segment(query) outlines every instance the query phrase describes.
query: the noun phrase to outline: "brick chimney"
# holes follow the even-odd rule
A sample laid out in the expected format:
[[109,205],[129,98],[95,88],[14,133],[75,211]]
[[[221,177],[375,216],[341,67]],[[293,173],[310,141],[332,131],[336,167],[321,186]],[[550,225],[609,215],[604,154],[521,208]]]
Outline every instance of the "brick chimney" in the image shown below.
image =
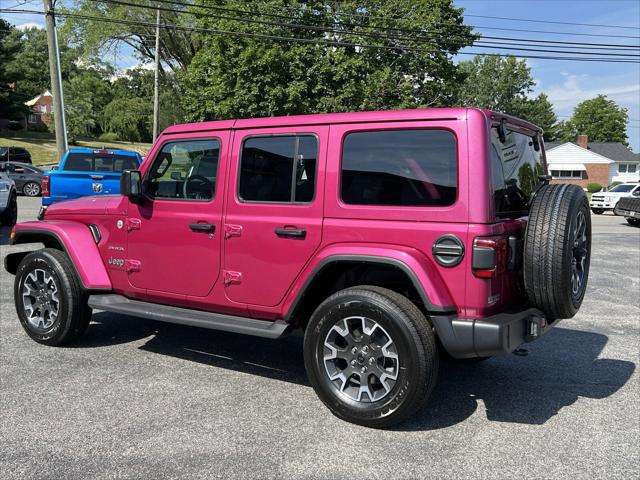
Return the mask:
[[585,149],[589,148],[588,147],[588,136],[586,135],[578,135],[576,141],[577,145]]

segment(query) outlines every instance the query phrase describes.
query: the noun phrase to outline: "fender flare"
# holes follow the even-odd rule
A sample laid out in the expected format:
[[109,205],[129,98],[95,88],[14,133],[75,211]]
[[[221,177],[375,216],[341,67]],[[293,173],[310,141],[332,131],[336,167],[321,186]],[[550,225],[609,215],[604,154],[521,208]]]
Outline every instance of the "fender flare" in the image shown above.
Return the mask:
[[[87,225],[74,221],[60,220],[58,221],[49,221],[27,222],[16,225],[11,243],[13,245],[32,243],[51,243],[51,240],[60,245],[64,251],[69,257],[84,290],[99,291],[112,290],[112,284],[93,236]],[[5,269],[10,273],[15,274],[17,266],[24,256],[32,251],[9,253],[5,258]]]
[[[327,256],[317,263],[306,277],[302,285],[297,292],[292,292],[293,299],[287,300],[288,305],[285,310],[284,320],[289,322],[292,318],[305,295],[308,289],[323,269],[330,265],[341,262],[351,262],[381,264],[394,266],[402,271],[410,280],[416,289],[428,313],[448,314],[457,312],[457,308],[447,291],[445,296],[449,301],[443,304],[437,304],[433,302],[431,297],[420,280],[418,274],[404,261],[398,258],[378,254],[356,253],[335,253]],[[398,251],[404,256],[408,255],[406,251]]]

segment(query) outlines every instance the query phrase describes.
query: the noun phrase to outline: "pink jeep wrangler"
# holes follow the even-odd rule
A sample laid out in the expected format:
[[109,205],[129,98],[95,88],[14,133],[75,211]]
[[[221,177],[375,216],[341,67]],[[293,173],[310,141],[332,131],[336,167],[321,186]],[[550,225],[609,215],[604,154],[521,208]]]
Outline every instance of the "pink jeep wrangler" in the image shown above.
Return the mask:
[[580,187],[548,184],[541,131],[536,126],[506,115],[477,109],[455,108],[317,115],[221,121],[172,126],[162,133],[140,170],[122,174],[121,195],[90,197],[58,203],[40,211],[39,221],[19,223],[10,234],[14,244],[40,242],[45,249],[8,254],[4,268],[15,276],[15,304],[21,324],[33,340],[50,346],[75,341],[86,329],[94,309],[193,326],[277,339],[297,327],[304,329],[304,362],[313,388],[332,412],[342,419],[371,427],[384,427],[408,418],[428,400],[437,378],[440,349],[456,360],[504,355],[543,335],[559,319],[573,317],[583,301],[589,270],[591,227],[588,200]]

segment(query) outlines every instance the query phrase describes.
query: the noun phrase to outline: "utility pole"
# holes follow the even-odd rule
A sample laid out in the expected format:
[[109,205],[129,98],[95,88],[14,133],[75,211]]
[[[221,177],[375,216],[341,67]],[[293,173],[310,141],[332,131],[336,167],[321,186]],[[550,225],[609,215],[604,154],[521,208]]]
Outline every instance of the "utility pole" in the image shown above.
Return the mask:
[[159,54],[160,44],[160,11],[158,8],[157,12],[156,27],[155,50],[155,67],[154,90],[154,102],[153,125],[153,141],[155,141],[158,135],[159,121],[159,78],[160,58]]
[[43,0],[47,34],[48,40],[48,49],[50,69],[51,85],[53,100],[56,142],[58,153],[59,161],[68,149],[66,127],[64,111],[64,100],[63,96],[60,63],[59,49],[57,37],[54,8],[55,0]]

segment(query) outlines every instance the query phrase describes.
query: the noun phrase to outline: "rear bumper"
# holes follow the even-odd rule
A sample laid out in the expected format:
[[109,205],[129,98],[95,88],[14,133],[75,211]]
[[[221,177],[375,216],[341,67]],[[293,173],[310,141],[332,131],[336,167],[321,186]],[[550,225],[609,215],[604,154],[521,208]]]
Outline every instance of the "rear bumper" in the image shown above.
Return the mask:
[[451,356],[459,359],[477,357],[488,357],[509,354],[523,343],[535,340],[543,335],[558,322],[548,323],[544,315],[539,309],[529,308],[520,311],[499,314],[494,316],[477,319],[464,319],[451,315],[440,315],[430,316],[440,340],[444,347]]

